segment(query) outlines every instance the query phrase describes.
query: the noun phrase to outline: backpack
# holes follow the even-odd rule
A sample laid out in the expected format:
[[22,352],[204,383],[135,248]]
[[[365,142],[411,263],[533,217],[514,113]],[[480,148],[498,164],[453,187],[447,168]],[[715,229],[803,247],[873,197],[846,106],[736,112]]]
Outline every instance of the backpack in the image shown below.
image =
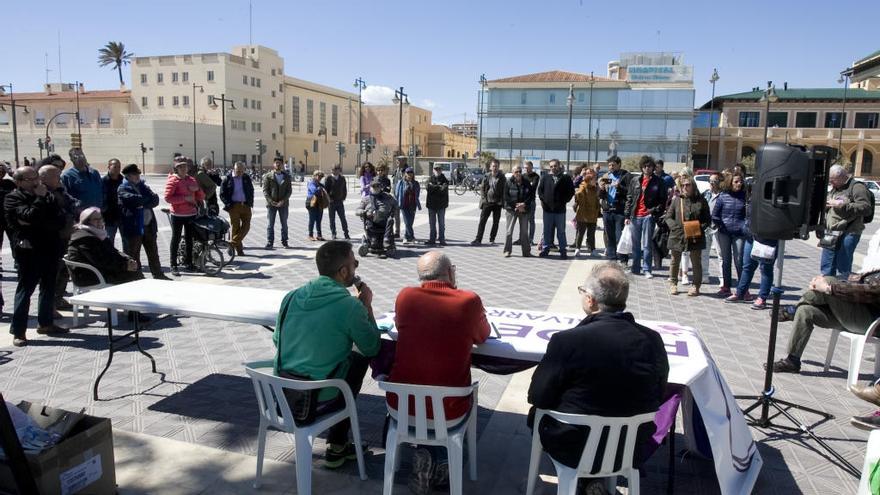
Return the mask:
[[389,203],[386,201],[378,201],[375,195],[371,195],[372,209],[373,214],[372,221],[376,224],[384,225],[390,216],[391,210]]
[[[855,183],[860,184],[866,189],[869,200],[870,206],[870,210],[868,214],[864,215],[863,220],[863,224],[868,224],[872,222],[874,217],[875,207],[876,203],[876,199],[873,193],[869,190],[865,184],[860,182]],[[854,186],[850,188],[850,200],[853,200],[852,194],[855,184],[852,185]]]

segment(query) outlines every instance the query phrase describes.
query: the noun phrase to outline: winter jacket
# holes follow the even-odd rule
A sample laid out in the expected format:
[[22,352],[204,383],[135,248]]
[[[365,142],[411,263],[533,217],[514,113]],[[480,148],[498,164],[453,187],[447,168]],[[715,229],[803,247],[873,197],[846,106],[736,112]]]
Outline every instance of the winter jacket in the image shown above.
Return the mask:
[[560,173],[554,176],[551,172],[546,174],[540,179],[538,186],[537,193],[544,211],[550,213],[564,213],[566,205],[572,198],[575,192],[572,179],[568,174]]
[[642,174],[626,174],[627,195],[624,210],[625,219],[635,219],[639,200],[644,194],[644,199],[645,207],[649,210],[650,214],[656,218],[663,214],[666,203],[667,195],[667,188],[662,178],[652,174],[650,178],[646,189],[643,192],[641,183],[642,179]]
[[[701,194],[694,197],[681,197],[672,201],[670,207],[665,216],[665,221],[669,229],[667,246],[670,251],[681,251],[701,250],[707,248],[705,234],[695,241],[689,242],[685,239],[682,215],[684,210],[684,221],[698,220],[703,233],[712,221],[707,201]],[[685,206],[682,210],[682,201]]]
[[83,209],[91,207],[103,208],[104,190],[102,180],[98,171],[90,167],[86,167],[82,172],[75,167],[71,167],[63,172],[61,176],[61,182],[67,192],[78,200],[79,200]]
[[103,196],[103,200],[102,215],[106,224],[110,225],[114,225],[119,223],[121,219],[121,214],[118,201],[117,191],[124,178],[121,174],[117,179],[113,179],[109,173],[102,178]]
[[66,244],[73,232],[74,226],[82,209],[81,203],[75,198],[66,192],[63,186],[50,192],[55,198],[56,203],[61,210],[64,220],[63,226],[58,233],[64,248]]
[[511,212],[515,212],[516,203],[526,203],[526,209],[523,213],[529,212],[529,204],[534,202],[534,192],[529,181],[523,178],[519,184],[513,179],[506,181],[503,197],[503,205],[504,209]]
[[[348,359],[353,343],[364,356],[371,357],[378,353],[380,345],[379,331],[374,321],[369,317],[366,307],[344,287],[332,278],[321,276],[286,294],[281,304],[274,331],[273,340],[276,347],[275,370],[276,375],[281,371],[307,377],[316,380],[345,377],[348,370]],[[321,389],[318,401],[331,400],[338,394],[338,388]]]
[[438,175],[433,175],[425,182],[426,196],[426,205],[429,210],[438,210],[447,208],[449,203],[449,181],[443,173]]
[[[421,210],[422,206],[420,200],[420,188],[419,184],[415,179],[410,182],[405,180],[401,180],[397,183],[395,196],[401,210],[411,210],[416,209]],[[415,202],[411,205],[405,205],[405,195],[408,189],[413,189]]]
[[534,171],[530,173],[523,173],[523,178],[527,180],[531,187],[532,193],[530,201],[530,207],[533,211],[535,202],[537,195],[537,191],[541,175]]
[[591,188],[586,181],[582,181],[575,194],[574,201],[575,221],[590,224],[596,224],[600,213],[599,194],[599,187],[594,184]]
[[[228,210],[233,206],[234,178],[233,174],[229,173],[223,180],[221,187],[220,198],[224,205],[224,210]],[[245,197],[245,205],[252,209],[254,202],[254,188],[252,180],[250,176],[246,174],[241,175],[242,182],[242,186]]]
[[267,203],[283,201],[283,206],[287,206],[290,197],[292,193],[291,177],[288,171],[281,171],[284,177],[281,184],[277,183],[276,172],[272,170],[262,176],[262,191]]
[[736,236],[745,236],[749,234],[746,228],[746,192],[742,190],[738,192],[722,192],[716,200],[711,213],[711,218],[713,226],[721,233]]
[[[6,195],[16,189],[16,186],[14,181],[8,178],[0,179],[0,208],[4,203]],[[6,225],[6,221],[5,216],[0,211],[0,228],[5,229]]]
[[843,188],[839,190],[832,189],[828,194],[828,201],[841,199],[845,202],[842,206],[833,208],[826,207],[826,229],[833,231],[843,231],[847,233],[861,233],[864,229],[863,217],[871,212],[870,194],[872,194],[863,183],[850,178]]
[[503,204],[503,200],[504,188],[506,180],[505,175],[499,171],[493,177],[490,173],[483,177],[480,186],[480,208],[484,208],[488,206],[499,206]]
[[340,175],[337,177],[331,174],[324,179],[324,186],[328,193],[331,202],[336,203],[344,201],[347,196],[347,184],[344,176]]
[[55,196],[49,193],[41,197],[18,188],[6,195],[4,202],[4,213],[8,229],[13,235],[13,249],[17,251],[28,250],[43,255],[60,256],[60,238],[59,231],[64,227],[65,221],[64,213],[56,201]]
[[[157,233],[157,223],[152,209],[159,205],[159,197],[143,180],[134,185],[125,178],[118,189],[118,198],[121,214],[121,231],[123,237],[127,237],[143,235],[147,232]],[[147,223],[146,215],[151,216],[151,221]]]
[[186,176],[182,179],[176,174],[173,173],[168,176],[165,187],[164,194],[164,200],[170,204],[172,215],[179,216],[195,216],[197,213],[197,205],[186,200],[186,196],[193,196],[196,203],[204,200],[205,196],[194,177]]
[[[144,278],[140,271],[128,271],[128,265],[129,257],[119,252],[113,245],[109,238],[102,240],[86,230],[77,229],[73,234],[67,249],[67,256],[72,261],[89,264],[97,269],[104,278],[106,283],[113,284],[119,284],[142,278]],[[72,276],[74,284],[78,286],[90,286],[98,283],[97,277],[91,271],[83,269],[74,269]]]

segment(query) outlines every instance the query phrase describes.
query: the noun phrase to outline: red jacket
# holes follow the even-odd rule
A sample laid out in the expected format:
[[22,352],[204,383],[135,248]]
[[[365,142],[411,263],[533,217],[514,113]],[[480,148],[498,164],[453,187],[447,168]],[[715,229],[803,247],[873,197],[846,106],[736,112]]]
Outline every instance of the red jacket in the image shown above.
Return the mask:
[[170,204],[172,214],[178,216],[193,216],[197,214],[197,206],[185,200],[186,196],[193,195],[197,203],[205,200],[205,195],[195,178],[188,176],[182,179],[176,174],[171,173],[168,177],[165,188],[164,195],[164,200]]
[[[398,337],[394,363],[389,378],[390,382],[457,387],[462,387],[471,385],[471,354],[472,346],[486,341],[490,328],[481,299],[478,295],[470,291],[455,289],[449,283],[440,281],[426,281],[419,287],[403,288],[397,297],[395,322],[398,332]],[[470,407],[470,398],[445,399],[444,406],[447,421],[465,415]],[[397,408],[397,396],[389,395],[387,399],[390,406]],[[428,417],[432,419],[431,406],[427,405]],[[414,411],[414,404],[410,404],[410,411]]]

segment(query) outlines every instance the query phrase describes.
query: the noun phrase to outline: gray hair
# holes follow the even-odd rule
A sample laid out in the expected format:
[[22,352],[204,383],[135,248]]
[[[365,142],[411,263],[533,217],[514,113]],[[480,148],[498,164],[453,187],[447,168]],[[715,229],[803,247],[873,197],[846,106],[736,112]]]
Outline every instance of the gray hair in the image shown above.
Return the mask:
[[448,279],[448,273],[452,265],[451,261],[447,255],[438,251],[430,251],[419,259],[417,266],[419,281],[444,280]]
[[839,164],[835,164],[830,168],[829,173],[829,177],[846,177],[850,174],[845,167]]
[[235,161],[233,165],[233,168],[240,166],[241,168],[246,170],[247,167],[246,166],[245,162],[241,161]]
[[206,156],[200,159],[200,167],[204,168],[208,166],[209,165],[213,165],[213,160],[209,157]]
[[596,301],[600,311],[605,312],[617,312],[625,309],[629,290],[629,281],[623,268],[617,262],[604,262],[596,265],[588,275],[583,285],[583,290]]

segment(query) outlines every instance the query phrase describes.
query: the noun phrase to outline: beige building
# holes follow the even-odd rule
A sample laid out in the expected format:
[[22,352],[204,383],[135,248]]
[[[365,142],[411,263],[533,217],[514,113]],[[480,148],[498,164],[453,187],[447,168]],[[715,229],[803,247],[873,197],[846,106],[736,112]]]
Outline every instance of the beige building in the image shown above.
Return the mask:
[[477,149],[477,139],[472,137],[467,137],[444,125],[432,125],[429,135],[426,155],[430,157],[457,158],[466,158],[475,156]]
[[478,137],[478,122],[464,122],[462,123],[454,123],[449,126],[452,130],[458,133],[467,137],[476,138]]
[[880,50],[879,50],[853,63],[851,69],[852,73],[850,79],[852,87],[868,90],[880,90]]
[[[377,141],[373,156],[377,158],[382,157],[392,157],[400,150],[405,154],[411,154],[410,146],[415,143],[417,156],[427,154],[432,115],[431,111],[414,106],[404,104],[402,111],[402,127],[401,124],[401,110],[399,105],[372,105],[364,106],[363,134],[365,138],[373,138]],[[398,150],[398,141],[400,137],[402,149]]]

